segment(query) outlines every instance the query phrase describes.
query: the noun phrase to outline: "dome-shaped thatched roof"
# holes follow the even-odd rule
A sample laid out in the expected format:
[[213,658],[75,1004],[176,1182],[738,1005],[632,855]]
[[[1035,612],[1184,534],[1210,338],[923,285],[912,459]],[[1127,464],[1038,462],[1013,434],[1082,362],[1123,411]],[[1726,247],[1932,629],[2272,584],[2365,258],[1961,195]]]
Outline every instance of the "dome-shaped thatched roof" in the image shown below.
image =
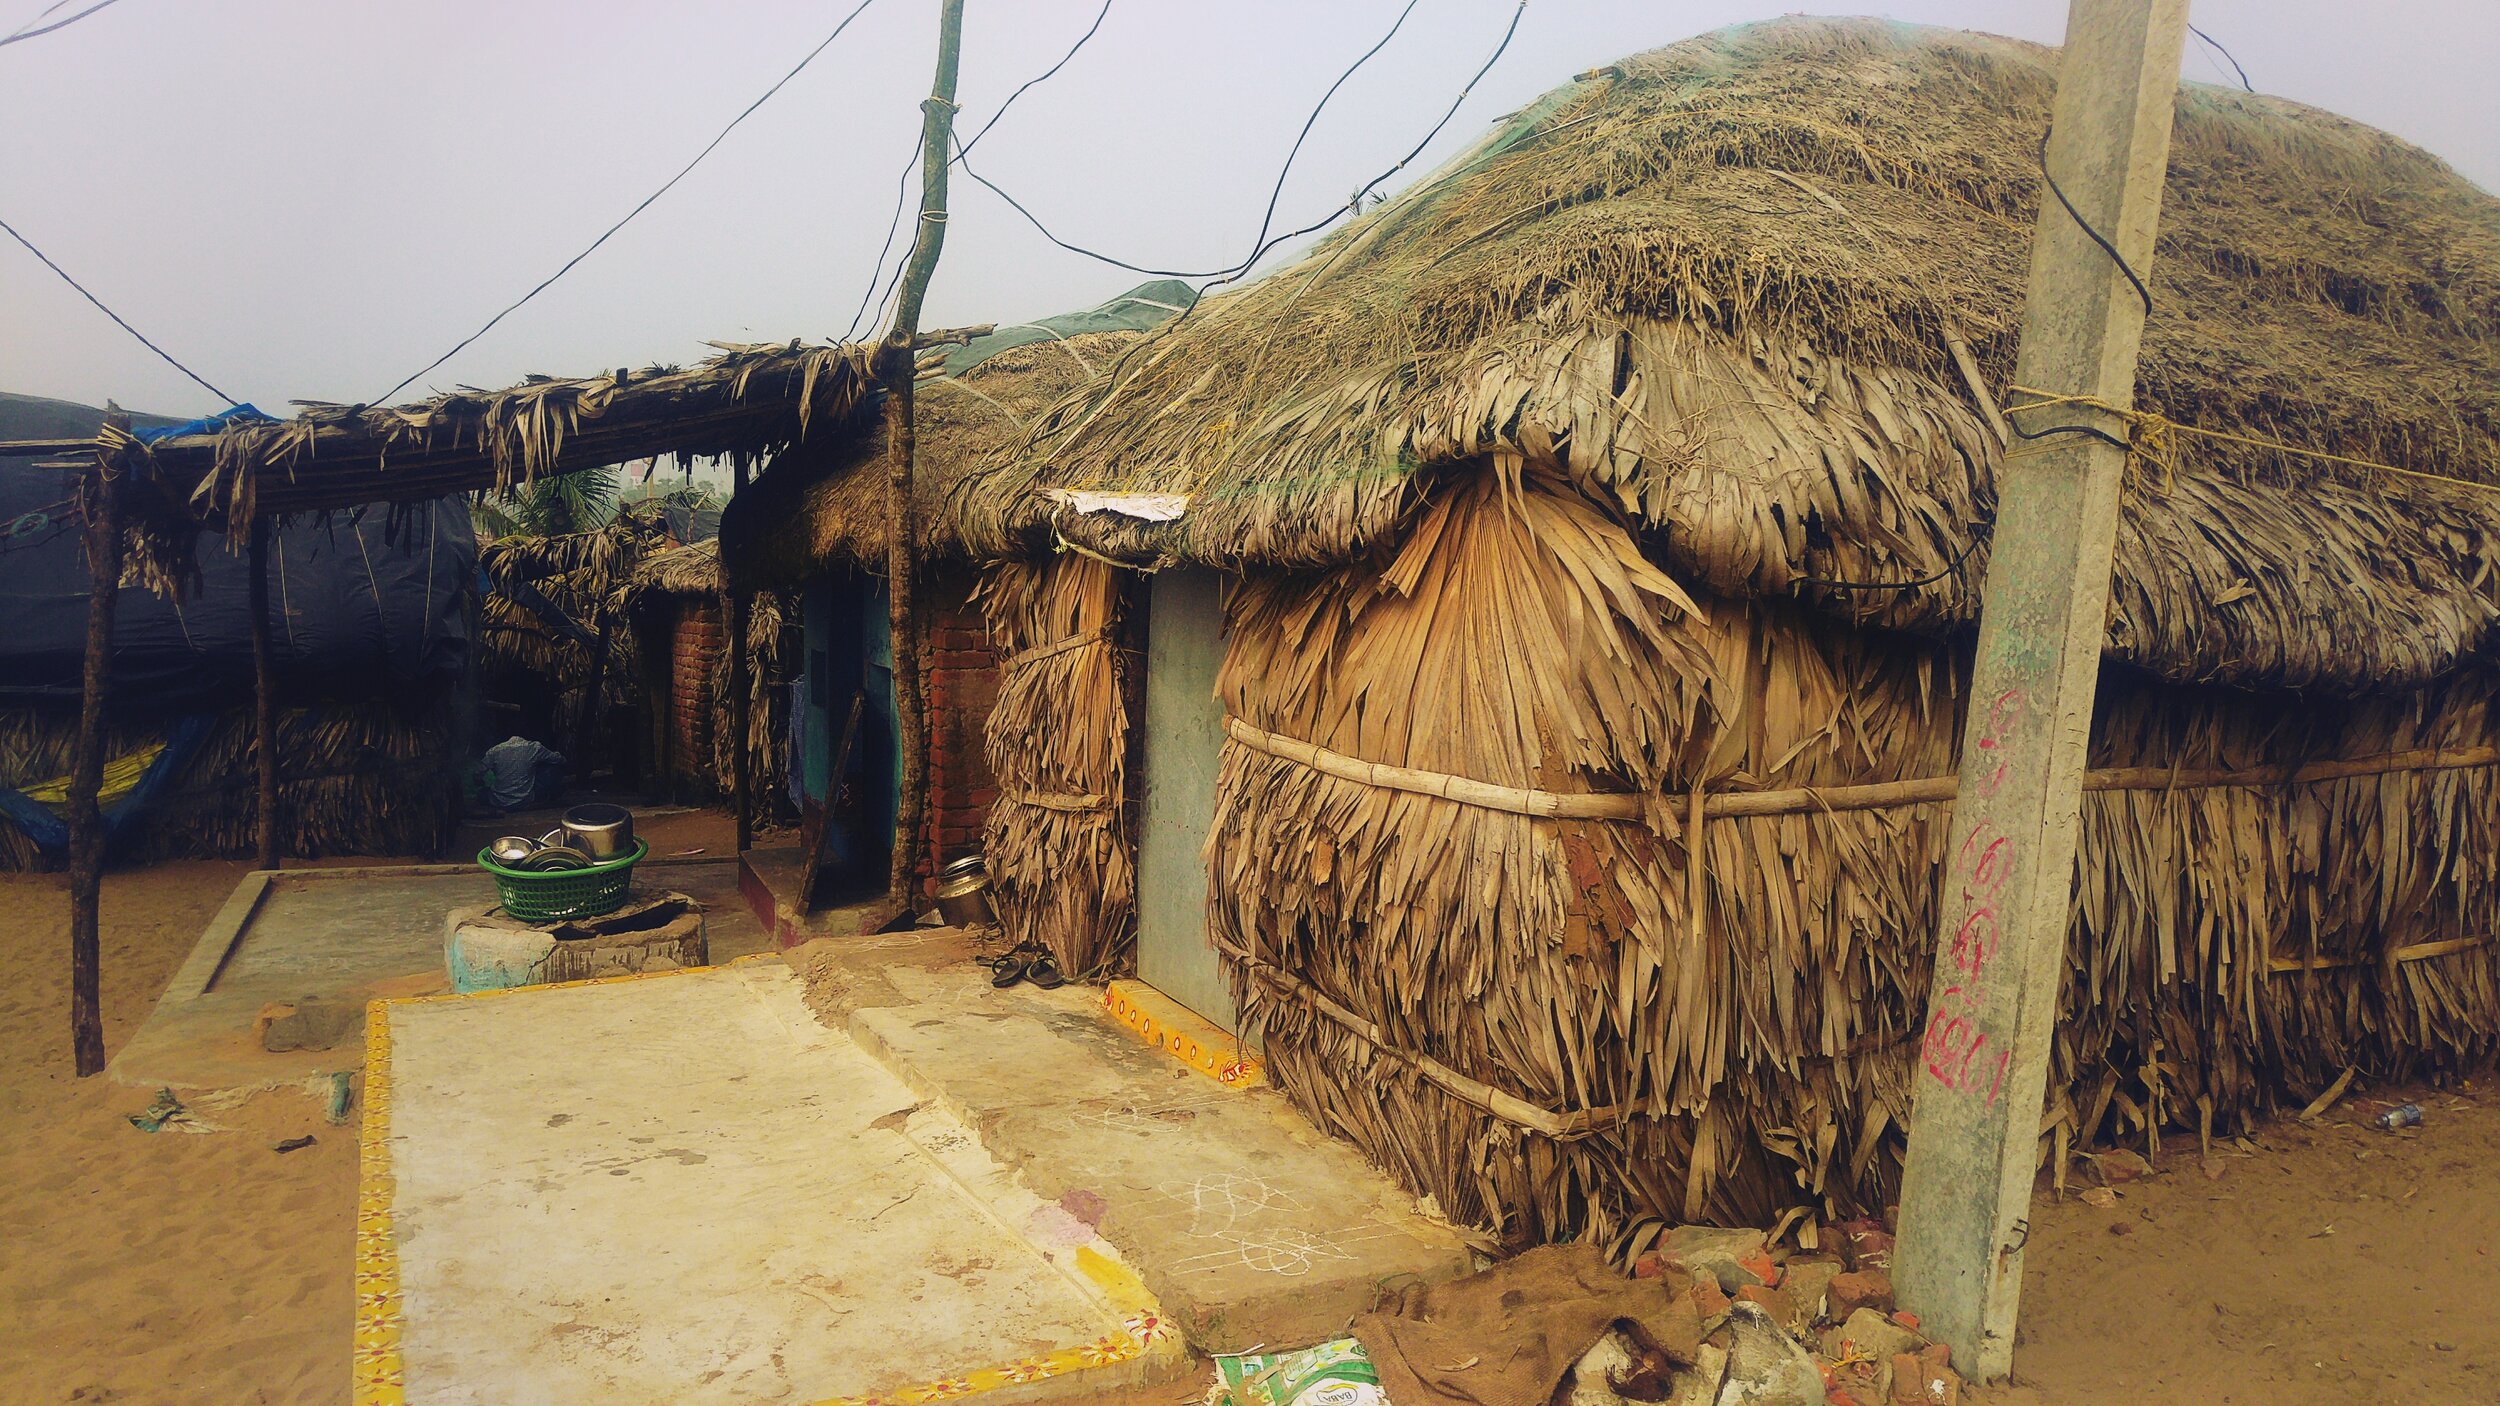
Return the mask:
[[[1932,632],[1973,617],[2003,448],[1980,392],[2001,402],[2012,374],[2057,53],[2013,40],[1870,21],[1790,19],[1702,36],[1587,75],[1520,112],[1453,165],[1324,242],[1305,260],[1171,323],[953,492],[955,522],[976,554],[1032,552],[1054,535],[1130,559],[1311,567],[1355,557],[1400,528],[1443,466],[1510,451],[1560,461],[1585,493],[1613,505],[1679,575],[1723,595],[1798,595],[1855,620]],[[2283,100],[2194,85],[2181,89],[2137,403],[2187,424],[2251,434],[2443,476],[2500,485],[2500,203],[2432,157],[2386,134]],[[2141,473],[2130,487],[2110,623],[2111,654],[2174,678],[2356,689],[2419,682],[2488,644],[2500,585],[2500,495],[2410,480],[2370,483],[2343,469],[2211,441],[2185,442],[2173,476]],[[1171,523],[1069,508],[1069,489],[1190,495]],[[1915,591],[1839,591],[1813,581],[1909,581],[1942,572],[1967,552],[1965,568]]]

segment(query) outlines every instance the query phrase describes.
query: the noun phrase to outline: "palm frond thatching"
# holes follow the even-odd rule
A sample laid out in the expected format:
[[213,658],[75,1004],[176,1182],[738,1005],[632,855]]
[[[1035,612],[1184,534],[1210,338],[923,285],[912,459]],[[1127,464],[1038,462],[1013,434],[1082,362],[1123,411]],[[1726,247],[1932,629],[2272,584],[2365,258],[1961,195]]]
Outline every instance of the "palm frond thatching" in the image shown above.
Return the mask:
[[[1533,478],[1523,492],[1485,476],[1445,494],[1387,564],[1253,577],[1234,598],[1220,692],[1233,719],[1366,762],[1534,791],[1646,798],[1616,820],[1533,817],[1337,776],[1238,733],[1225,746],[1211,840],[1211,927],[1280,1083],[1308,1111],[1456,1216],[1529,1244],[1645,1213],[1765,1222],[1793,1205],[1832,1217],[1881,1209],[1893,1193],[1934,935],[1936,874],[1950,809],[1935,800],[1846,810],[1804,798],[1767,814],[1708,814],[1696,801],[1953,775],[1969,648],[1859,631],[1788,604],[1685,597],[1594,504]],[[2500,879],[2479,856],[2500,840],[2500,777],[2488,762],[2498,678],[2477,668],[2433,690],[2290,710],[2233,689],[2182,689],[2112,665],[2092,764],[2149,770],[2088,798],[2050,1110],[2060,1140],[2156,1136],[2164,1126],[2228,1127],[2281,1102],[2303,1103],[2348,1063],[2395,1077],[2469,1067],[2500,1048]],[[2246,773],[2282,762],[2464,748],[2483,764],[2282,786]],[[1557,1117],[1595,1122],[1593,1136],[1546,1139],[1418,1074],[1414,1053]],[[1361,1034],[1268,974],[1283,972],[1380,1033]]]
[[1128,787],[1132,690],[1141,684],[1121,643],[1128,607],[1121,570],[1073,554],[1043,563],[1002,563],[985,575],[977,595],[1001,659],[999,691],[985,731],[989,763],[999,793],[984,834],[987,870],[1007,936],[1046,944],[1065,971],[1097,978],[1125,972],[1132,963],[1135,939],[1134,821]]
[[[1044,416],[1023,454],[1001,456],[954,495],[959,530],[978,556],[1045,549],[1057,536],[1134,561],[1311,567],[1341,563],[1403,526],[1445,466],[1504,450],[1555,463],[1658,540],[1665,564],[1690,584],[1735,597],[1794,597],[1858,622],[1942,633],[1972,619],[2003,450],[1982,400],[2007,400],[2057,55],[2017,41],[1859,20],[1789,20],[1723,31],[1624,61],[1533,103],[1463,158],[1282,270],[1149,337],[1115,373]],[[2287,101],[2193,85],[2180,92],[2138,403],[2180,421],[2478,482],[2500,483],[2500,204],[2427,154],[2381,132]],[[2196,440],[2173,445],[2174,471],[2141,474],[2126,503],[2109,640],[2112,655],[2176,680],[2362,688],[2427,682],[2485,641],[2495,619],[2500,543],[2493,495],[2387,482],[2244,446]],[[1071,510],[1065,489],[1189,494],[1189,511],[1170,524]],[[1930,578],[1914,591],[1838,591],[1813,583]]]
[[[413,704],[372,701],[280,708],[276,714],[280,826],[292,857],[352,854],[432,857],[448,844],[459,821],[463,759],[453,754],[448,699],[435,696]],[[247,705],[219,711],[203,741],[116,841],[115,857],[130,861],[251,856],[256,848],[257,781],[252,710]],[[77,730],[75,714],[49,710],[0,710],[0,786],[23,787],[64,775],[70,766]],[[41,867],[41,853],[15,825],[0,817],[0,871]],[[158,727],[116,722],[106,730],[107,756],[121,755],[162,737]]]
[[[731,565],[743,583],[787,585],[840,562],[882,570],[893,530],[882,419],[859,422],[859,433],[845,438],[818,437],[782,454],[723,514],[722,529]],[[1139,335],[1131,331],[1107,331],[1055,337],[996,352],[958,376],[924,375],[917,380],[915,408],[918,440],[914,485],[923,559],[933,563],[962,559],[964,549],[945,507],[954,487],[987,456],[1023,438],[1038,416],[1068,392],[1104,371]]]

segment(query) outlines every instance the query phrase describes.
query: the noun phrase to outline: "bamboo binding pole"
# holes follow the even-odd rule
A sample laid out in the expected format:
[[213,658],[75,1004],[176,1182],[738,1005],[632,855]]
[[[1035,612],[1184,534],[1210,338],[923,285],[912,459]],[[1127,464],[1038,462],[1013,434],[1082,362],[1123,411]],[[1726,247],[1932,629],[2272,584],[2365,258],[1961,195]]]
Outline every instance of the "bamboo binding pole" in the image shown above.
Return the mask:
[[[1562,792],[1500,785],[1452,775],[1365,761],[1227,717],[1224,726],[1229,739],[1251,749],[1348,782],[1537,818],[1645,822],[1651,813],[1645,797],[1624,792]],[[2141,766],[2085,772],[2081,789],[2086,792],[2161,791],[2310,784],[2372,776],[2500,765],[2500,746],[2432,748],[2232,769]],[[1955,801],[1961,784],[1958,775],[1876,782],[1705,793],[1700,814],[1709,819],[1870,810]],[[1689,796],[1664,798],[1689,804]]]
[[876,356],[877,378],[886,390],[889,510],[892,531],[887,560],[893,686],[900,761],[899,794],[889,873],[889,901],[907,913],[916,907],[922,822],[926,809],[928,730],[921,692],[921,642],[915,596],[918,530],[914,510],[916,435],[914,404],[915,357],[921,308],[945,239],[949,153],[960,53],[963,0],[942,0],[936,72],[931,96],[923,100],[922,198],[914,245],[900,283],[893,323]]
[[[730,761],[727,782],[733,807],[735,848],[741,855],[753,846],[753,819],[749,758],[751,672],[752,664],[747,637],[749,594],[730,583],[725,557],[721,565],[721,611],[729,678]],[[748,466],[742,457],[733,464],[733,496],[747,487]]]
[[249,586],[250,636],[254,690],[254,747],[257,772],[255,823],[258,868],[276,871],[281,864],[278,825],[278,765],[275,748],[275,718],[268,568],[271,526],[269,518],[256,516],[251,523],[249,541]]
[[86,482],[86,552],[90,586],[80,717],[68,790],[69,884],[73,1050],[76,1074],[83,1078],[102,1072],[105,1064],[100,1015],[99,909],[104,837],[99,801],[105,746],[105,721],[118,589],[123,563],[120,494],[125,475],[121,445],[128,439],[129,417],[117,414],[109,417]]

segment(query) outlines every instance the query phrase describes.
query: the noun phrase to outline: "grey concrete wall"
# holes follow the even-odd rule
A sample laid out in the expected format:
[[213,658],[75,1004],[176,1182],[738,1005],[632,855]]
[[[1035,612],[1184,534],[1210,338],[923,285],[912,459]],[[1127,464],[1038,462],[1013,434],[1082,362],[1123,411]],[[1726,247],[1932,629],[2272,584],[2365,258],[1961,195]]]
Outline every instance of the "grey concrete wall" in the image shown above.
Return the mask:
[[1144,716],[1145,746],[1138,880],[1139,976],[1155,988],[1229,1030],[1236,1016],[1206,931],[1207,874],[1200,855],[1211,823],[1222,738],[1222,709],[1214,694],[1223,653],[1223,575],[1204,569],[1174,568],[1154,574],[1150,587]]

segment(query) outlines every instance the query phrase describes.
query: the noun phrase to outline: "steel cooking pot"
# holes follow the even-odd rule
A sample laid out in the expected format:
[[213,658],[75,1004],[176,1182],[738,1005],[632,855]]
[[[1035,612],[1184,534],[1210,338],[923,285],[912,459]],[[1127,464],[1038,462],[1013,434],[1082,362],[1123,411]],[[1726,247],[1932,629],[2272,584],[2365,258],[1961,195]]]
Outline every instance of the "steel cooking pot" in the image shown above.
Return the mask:
[[604,860],[621,856],[633,849],[634,839],[631,813],[626,808],[608,803],[586,803],[567,810],[560,819],[560,827],[567,843],[595,860]]

